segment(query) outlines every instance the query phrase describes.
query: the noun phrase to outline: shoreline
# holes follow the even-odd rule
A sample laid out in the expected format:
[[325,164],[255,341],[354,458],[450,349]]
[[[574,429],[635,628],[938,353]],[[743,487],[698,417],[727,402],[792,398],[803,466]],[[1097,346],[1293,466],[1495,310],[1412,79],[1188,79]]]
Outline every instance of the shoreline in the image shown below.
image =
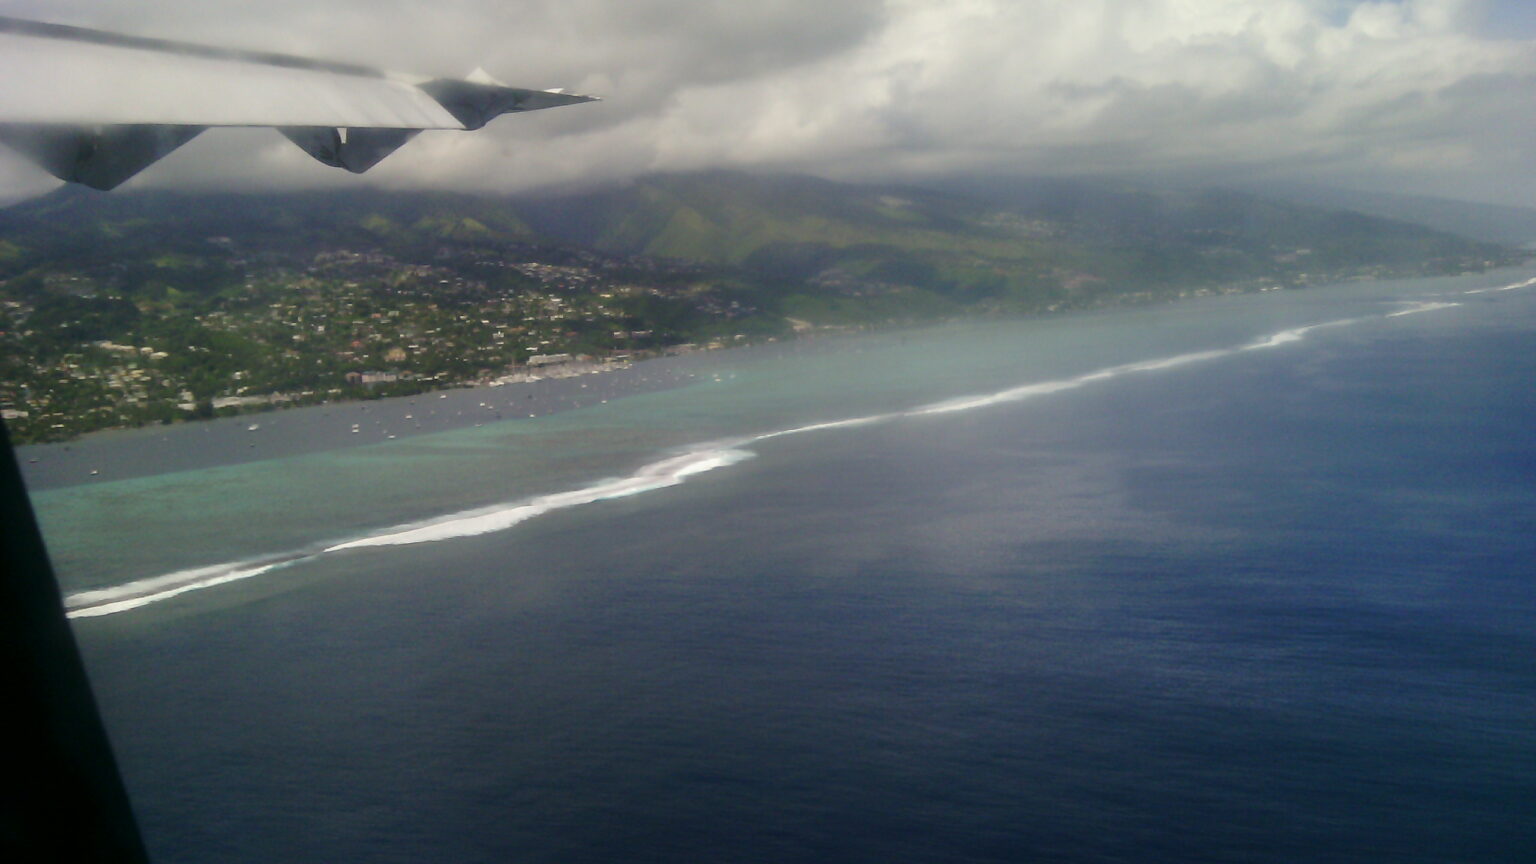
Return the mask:
[[[374,403],[403,398],[430,398],[432,394],[543,381],[585,375],[601,375],[646,362],[696,354],[739,350],[829,336],[902,331],[970,321],[1037,319],[1104,310],[1146,307],[1213,297],[1312,289],[1324,289],[1347,284],[1396,280],[1464,276],[1529,266],[1536,254],[1519,264],[1463,271],[1455,274],[1359,274],[1291,285],[1269,278],[1159,292],[1108,293],[1072,302],[1057,302],[1022,312],[1003,308],[979,308],[935,317],[874,320],[843,324],[820,324],[784,316],[787,328],[778,334],[742,341],[727,341],[717,337],[704,344],[684,343],[652,349],[639,349],[601,359],[585,355],[570,357],[562,363],[548,364],[552,373],[540,375],[538,365],[509,366],[499,374],[431,386],[413,392],[354,395],[315,399],[316,391],[288,392],[218,397],[213,400],[226,402],[218,410],[234,410],[206,418],[189,413],[170,422],[106,426],[60,440],[13,443],[15,450],[38,448],[40,452],[96,440],[105,435],[151,434],[190,425],[223,422],[319,407]],[[418,379],[399,379],[393,374],[376,384],[407,383]],[[574,369],[564,376],[553,372],[563,367]]]
[[[282,407],[164,425],[101,429],[68,441],[20,445],[13,448],[29,488],[38,491],[363,446],[520,418],[535,419],[634,395],[686,386],[695,381],[704,366],[750,360],[752,353],[803,352],[810,346],[829,348],[855,337],[918,331],[957,324],[1033,320],[1104,313],[1268,293],[1269,289],[1228,290],[1205,288],[1162,297],[1118,297],[1120,302],[1031,313],[958,315],[926,320],[869,322],[861,325],[823,325],[782,338],[683,350],[667,349],[619,363],[586,363],[565,374],[529,374],[527,367],[490,379],[407,395],[345,400]],[[272,447],[262,428],[298,425],[317,416],[356,417],[349,433],[298,438],[284,434],[282,446]],[[1522,270],[1527,264],[1444,276],[1355,279],[1304,286],[1319,289],[1391,281],[1463,277]],[[216,457],[177,458],[175,443],[192,437],[215,444]],[[418,418],[410,407],[419,405],[429,413]],[[488,396],[505,402],[494,406]]]
[[388,443],[518,419],[537,420],[627,397],[685,387],[709,376],[711,368],[726,363],[751,362],[753,353],[800,352],[823,339],[812,337],[646,357],[583,374],[559,375],[443,388],[412,395],[327,402],[164,425],[99,430],[68,441],[14,446],[14,451],[29,490],[35,492]]
[[[1024,378],[994,389],[915,401],[896,409],[852,413],[832,419],[775,427],[658,450],[626,473],[583,479],[486,504],[358,528],[352,535],[272,553],[177,569],[163,574],[77,590],[65,597],[71,618],[95,617],[129,611],[190,592],[260,576],[277,569],[359,549],[439,543],[505,531],[545,514],[680,485],[694,475],[725,468],[761,455],[756,445],[789,437],[973,412],[1043,398],[1120,379],[1150,375],[1288,347],[1311,339],[1314,333],[1461,307],[1462,300],[1445,298],[1395,302],[1396,309],[1378,307],[1368,314],[1343,309],[1349,317],[1331,317],[1260,333],[1215,347],[1193,345],[1171,353],[1156,353],[1126,362],[1112,362],[1037,380]],[[1475,295],[1536,287],[1536,277],[1510,285],[1460,289],[1458,295]]]

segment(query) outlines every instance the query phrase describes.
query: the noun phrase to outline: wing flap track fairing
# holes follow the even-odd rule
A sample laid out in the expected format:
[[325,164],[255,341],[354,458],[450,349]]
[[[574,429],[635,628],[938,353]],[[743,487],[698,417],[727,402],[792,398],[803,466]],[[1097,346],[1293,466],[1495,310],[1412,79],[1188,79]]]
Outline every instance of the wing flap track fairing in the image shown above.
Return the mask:
[[115,187],[211,126],[274,127],[321,163],[361,174],[425,129],[475,131],[500,115],[592,101],[595,97],[503,86],[481,76],[478,80],[422,79],[356,65],[280,54],[235,50],[0,17],[0,140],[60,179],[104,190]]

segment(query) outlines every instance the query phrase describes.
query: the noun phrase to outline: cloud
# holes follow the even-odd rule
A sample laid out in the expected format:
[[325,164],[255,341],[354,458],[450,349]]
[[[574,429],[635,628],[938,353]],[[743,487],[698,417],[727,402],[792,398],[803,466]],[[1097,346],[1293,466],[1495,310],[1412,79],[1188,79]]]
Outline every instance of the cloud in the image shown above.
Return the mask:
[[[55,0],[0,3],[0,12],[199,41],[331,57],[433,75],[460,75],[478,65],[514,85],[598,92],[607,101],[498,120],[482,132],[425,134],[368,174],[368,183],[510,190],[621,178],[644,172],[725,166],[786,168],[860,179],[910,179],[962,172],[1161,174],[1221,177],[1288,176],[1506,200],[1533,193],[1529,94],[1536,83],[1536,45],[1486,32],[1507,5],[1469,0],[1378,2],[1300,0],[901,0],[739,2],[667,0],[437,0],[234,3],[152,0],[126,8]],[[360,182],[304,163],[307,158],[277,136],[214,130],[135,181],[147,185],[301,185]]]

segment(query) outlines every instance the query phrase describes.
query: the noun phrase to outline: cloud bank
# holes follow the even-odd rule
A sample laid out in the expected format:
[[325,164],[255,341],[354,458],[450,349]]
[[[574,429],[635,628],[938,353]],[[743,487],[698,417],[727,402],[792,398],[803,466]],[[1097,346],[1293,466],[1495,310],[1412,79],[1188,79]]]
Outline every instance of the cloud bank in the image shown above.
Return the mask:
[[[1150,175],[1217,181],[1299,179],[1517,203],[1536,201],[1531,142],[1536,139],[1536,42],[1499,29],[1516,5],[1468,0],[1073,0],[766,0],[750,4],[720,0],[415,0],[237,3],[230,0],[152,0],[130,5],[0,0],[0,13],[182,39],[319,56],[426,74],[461,76],[478,65],[514,86],[560,87],[603,95],[605,102],[500,119],[479,133],[426,133],[366,175],[376,185],[509,191],[612,180],[649,172],[727,167],[799,170],[847,179],[921,180],[968,173]],[[132,182],[142,186],[285,186],[359,183],[358,179],[316,165],[273,132],[213,130]],[[0,162],[0,185],[37,179],[31,168]]]

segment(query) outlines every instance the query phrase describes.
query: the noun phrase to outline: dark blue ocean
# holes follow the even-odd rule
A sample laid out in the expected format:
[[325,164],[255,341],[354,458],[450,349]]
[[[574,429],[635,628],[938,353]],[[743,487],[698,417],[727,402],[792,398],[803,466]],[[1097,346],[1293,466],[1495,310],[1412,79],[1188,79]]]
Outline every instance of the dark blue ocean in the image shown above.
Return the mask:
[[[682,388],[409,440],[41,492],[38,505],[67,580],[83,590],[172,574],[170,581],[98,598],[109,613],[74,621],[155,862],[1510,862],[1536,861],[1536,288],[1507,273],[1196,301],[1175,306],[861,337],[818,348],[713,360]],[[358,476],[329,500],[298,483],[333,484],[350,469]],[[307,528],[329,507],[338,524]]]

